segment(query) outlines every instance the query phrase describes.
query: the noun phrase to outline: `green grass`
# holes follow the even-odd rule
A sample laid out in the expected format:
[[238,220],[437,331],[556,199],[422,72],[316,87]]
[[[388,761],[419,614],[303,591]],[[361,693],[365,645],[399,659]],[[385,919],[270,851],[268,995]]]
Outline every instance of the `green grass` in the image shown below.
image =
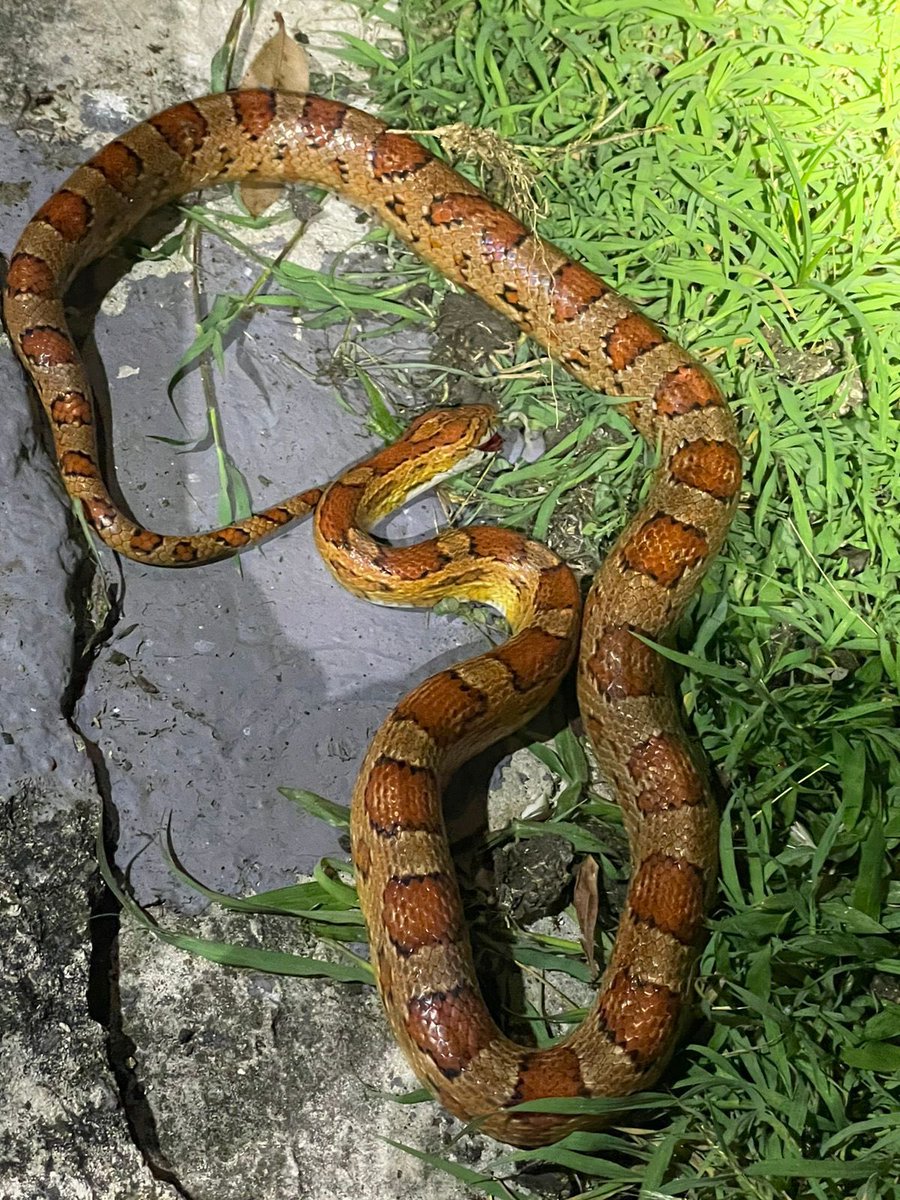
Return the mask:
[[[633,298],[715,371],[741,419],[747,459],[746,490],[727,546],[688,615],[675,658],[684,669],[684,706],[729,798],[721,826],[721,890],[703,963],[698,1039],[677,1056],[664,1096],[626,1113],[621,1126],[532,1154],[500,1152],[490,1179],[448,1160],[429,1160],[476,1192],[507,1198],[528,1194],[519,1168],[535,1157],[574,1171],[579,1197],[872,1200],[900,1197],[900,1024],[899,885],[892,864],[900,834],[898,666],[900,314],[900,18],[890,3],[705,2],[693,4],[483,0],[439,4],[401,0],[397,14],[363,3],[400,27],[407,49],[397,60],[369,42],[349,42],[346,57],[370,69],[375,105],[397,127],[429,128],[462,121],[491,129],[509,142],[534,174],[539,229]],[[498,397],[556,444],[542,461],[497,472],[481,488],[482,514],[534,531],[590,566],[600,559],[640,493],[648,458],[621,417],[521,344],[498,381]],[[336,946],[359,925],[350,891],[285,889],[258,899],[270,911],[308,912]],[[281,304],[309,296],[321,320],[365,306],[366,281],[292,279],[278,266],[287,301],[257,294],[254,303]],[[585,772],[570,744],[558,754],[567,796],[561,833],[582,817],[595,823],[572,837],[593,848],[599,821],[619,837],[610,806],[580,791]],[[579,977],[578,951],[520,932],[514,946],[526,965],[553,963]],[[405,283],[374,298],[389,320],[413,320],[402,288],[426,276],[420,264],[392,245]],[[485,162],[462,167],[505,201],[504,172]],[[383,403],[377,352],[365,369],[369,401]],[[627,864],[610,850],[603,862],[621,876]],[[582,538],[562,532],[575,513]],[[439,297],[447,285],[428,273]]]

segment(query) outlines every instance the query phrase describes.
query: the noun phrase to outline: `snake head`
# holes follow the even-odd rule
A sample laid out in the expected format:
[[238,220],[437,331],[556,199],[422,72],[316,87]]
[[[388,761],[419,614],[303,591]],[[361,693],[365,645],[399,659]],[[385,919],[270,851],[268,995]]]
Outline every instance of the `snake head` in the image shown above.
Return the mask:
[[372,478],[361,507],[369,520],[377,520],[400,505],[449,478],[480,463],[501,448],[502,441],[496,431],[498,417],[495,409],[488,405],[464,405],[430,410],[416,417],[399,440],[368,460]]
[[[331,571],[350,591],[378,603],[430,607],[448,582],[428,556],[436,554],[439,562],[443,555],[438,538],[412,546],[390,546],[372,530],[389,515],[415,497],[469,467],[482,462],[503,445],[496,432],[497,414],[491,405],[472,405],[431,410],[415,418],[401,438],[344,472],[325,491],[315,508],[314,529],[316,542]],[[420,580],[423,564],[429,579]],[[435,583],[439,591],[427,591]]]
[[432,409],[414,419],[398,444],[406,446],[417,479],[426,480],[430,486],[472,467],[500,449],[503,443],[497,430],[498,414],[493,406],[480,404]]

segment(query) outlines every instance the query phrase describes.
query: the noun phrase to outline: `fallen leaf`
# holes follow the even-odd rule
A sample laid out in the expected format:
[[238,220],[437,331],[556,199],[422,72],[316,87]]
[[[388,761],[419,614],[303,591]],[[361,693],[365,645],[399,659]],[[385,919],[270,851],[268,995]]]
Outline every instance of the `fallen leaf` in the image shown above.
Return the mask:
[[599,912],[599,891],[598,887],[599,869],[595,859],[590,855],[586,855],[578,868],[574,890],[573,902],[581,936],[581,941],[584,954],[593,975],[596,968],[594,945],[596,925]]
[[307,53],[287,32],[282,15],[278,11],[274,15],[278,30],[261,48],[254,58],[242,79],[240,86],[246,88],[261,87],[300,92],[305,92],[309,85],[309,61]]
[[[243,88],[272,88],[285,91],[306,92],[309,86],[309,61],[307,53],[287,32],[282,14],[275,12],[277,31],[261,48],[254,58],[239,84]],[[241,200],[251,215],[258,217],[276,201],[284,189],[281,184],[258,184],[244,181],[240,185]]]

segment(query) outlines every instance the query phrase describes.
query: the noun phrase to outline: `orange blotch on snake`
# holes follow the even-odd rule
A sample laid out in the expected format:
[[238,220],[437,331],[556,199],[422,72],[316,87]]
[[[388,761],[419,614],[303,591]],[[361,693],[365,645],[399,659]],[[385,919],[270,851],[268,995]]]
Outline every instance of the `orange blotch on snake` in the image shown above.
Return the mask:
[[433,200],[429,210],[429,219],[433,225],[467,224],[480,234],[482,256],[487,262],[501,263],[528,235],[528,230],[510,214],[492,203],[482,196],[462,193],[452,193]]
[[584,1096],[586,1091],[577,1054],[570,1049],[560,1046],[530,1052],[524,1055],[519,1066],[519,1074],[510,1105],[545,1098]]
[[477,688],[467,683],[451,669],[433,677],[400,702],[394,711],[394,718],[411,721],[428,734],[440,749],[455,745],[462,735],[482,718],[489,706],[486,696]]
[[412,999],[409,1003],[406,1024],[407,1033],[420,1050],[429,1055],[447,1079],[458,1076],[480,1052],[486,1048],[494,1038],[496,1031],[480,997],[474,989],[466,984],[449,990],[435,992]]
[[347,115],[347,106],[339,102],[308,94],[304,103],[300,124],[303,135],[313,149],[324,149],[335,133],[339,131]]
[[90,226],[93,215],[93,209],[87,200],[79,194],[65,188],[55,192],[38,211],[34,219],[42,221],[51,226],[66,242],[77,242],[85,235]]
[[604,994],[598,1009],[598,1018],[610,1038],[631,1056],[639,1068],[650,1068],[671,1043],[672,1032],[678,1021],[682,1006],[680,995],[664,985],[645,982],[632,976],[626,968],[616,974]]
[[76,352],[73,344],[65,334],[51,326],[36,326],[23,332],[20,341],[21,351],[33,364],[41,368],[50,368],[71,363],[76,361]]
[[276,115],[276,104],[274,92],[266,89],[245,89],[229,94],[236,119],[243,130],[251,140],[256,140],[267,131]]
[[113,141],[104,147],[90,159],[87,165],[98,171],[110,185],[121,194],[126,195],[133,190],[140,177],[143,167],[142,160],[135,151],[121,141]]
[[657,733],[635,747],[628,759],[628,769],[635,783],[641,790],[635,802],[639,810],[645,815],[702,804],[706,796],[705,784],[695,765],[687,746],[673,734]]
[[96,464],[90,456],[80,451],[72,450],[63,453],[60,458],[60,467],[64,476],[69,477],[98,478],[99,472]]
[[525,538],[514,530],[488,526],[471,526],[465,530],[469,539],[470,552],[476,556],[501,562],[508,565],[517,565],[525,561],[527,550],[527,543]]
[[213,535],[214,540],[222,545],[234,548],[238,548],[246,545],[250,540],[250,534],[245,530],[238,527],[232,526],[221,529]]
[[701,563],[709,551],[708,541],[702,531],[691,525],[683,523],[664,513],[658,513],[647,521],[622,548],[621,555],[627,566],[652,578],[665,587],[673,586],[680,580],[686,570]]
[[292,514],[289,509],[280,506],[276,506],[263,511],[258,515],[278,526],[288,523],[292,518]]
[[58,294],[57,280],[54,272],[47,262],[37,256],[26,253],[19,253],[14,256],[10,263],[6,282],[7,292],[14,295],[27,294],[39,297],[54,296]]
[[653,397],[657,413],[662,416],[672,417],[708,407],[724,407],[724,400],[720,391],[709,375],[698,364],[686,364],[678,367],[666,374],[657,386]]
[[705,889],[703,871],[688,859],[655,852],[645,857],[637,869],[628,894],[628,905],[634,917],[670,935],[686,946],[696,941],[703,925]]
[[447,944],[459,935],[459,904],[453,882],[448,875],[441,873],[390,878],[384,889],[382,900],[384,925],[397,951],[406,958],[421,948],[437,944]]
[[196,561],[200,554],[199,548],[189,540],[186,539],[176,542],[172,549],[172,555],[173,561],[184,564]]
[[376,561],[380,570],[398,581],[415,582],[433,575],[448,563],[448,557],[442,550],[436,539],[406,547],[395,547],[387,546],[380,548]]
[[541,572],[537,585],[535,601],[539,608],[545,610],[576,609],[580,606],[580,593],[577,581],[567,564],[562,562],[552,567],[544,568]]
[[[303,505],[304,512],[316,508],[324,493],[325,489],[320,487],[313,487],[297,495],[293,500],[293,505]],[[289,512],[289,517],[300,515],[299,511],[292,512],[288,509],[284,509]]]
[[614,370],[621,371],[630,366],[639,355],[665,341],[664,335],[648,320],[638,313],[631,313],[618,321],[608,337],[607,344],[607,353]]
[[163,543],[163,537],[157,533],[149,530],[140,530],[131,537],[129,544],[132,550],[141,555],[146,555],[152,553],[160,547]]
[[363,802],[370,824],[380,836],[394,837],[400,832],[428,831],[435,832],[440,828],[440,793],[436,776],[430,769],[382,755],[375,762],[370,770],[365,784]]
[[93,424],[93,417],[91,405],[83,393],[74,391],[56,396],[50,404],[50,413],[52,421],[57,425],[85,426]]
[[570,641],[566,638],[559,638],[539,628],[532,627],[525,630],[491,653],[491,657],[503,663],[510,673],[515,689],[521,692],[526,692],[555,677],[557,672],[563,669],[570,650]]
[[185,160],[190,160],[204,142],[208,132],[208,123],[197,105],[189,101],[173,107],[149,119],[148,124],[156,130],[171,149]]
[[721,500],[731,499],[740,487],[742,475],[741,456],[735,447],[726,441],[699,438],[680,447],[672,456],[669,462],[669,477],[675,482],[693,487]]
[[643,642],[626,627],[610,628],[600,637],[585,664],[599,694],[609,700],[618,700],[629,697],[661,695],[666,689],[666,664],[657,652]]
[[384,131],[376,140],[369,153],[373,177],[378,180],[394,179],[415,173],[432,161],[433,157],[425,147],[407,136]]
[[609,291],[608,286],[596,275],[580,264],[573,262],[566,262],[554,272],[550,298],[555,322],[562,323],[575,319]]

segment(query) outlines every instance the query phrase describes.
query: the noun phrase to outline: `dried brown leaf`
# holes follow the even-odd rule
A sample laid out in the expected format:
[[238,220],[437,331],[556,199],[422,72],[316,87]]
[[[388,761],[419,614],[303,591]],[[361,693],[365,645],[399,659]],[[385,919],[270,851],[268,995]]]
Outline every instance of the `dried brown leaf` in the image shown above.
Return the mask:
[[309,88],[309,61],[307,53],[287,32],[282,15],[277,11],[274,15],[278,27],[276,32],[259,50],[242,79],[240,86],[246,88],[263,87],[304,93]]
[[240,182],[239,188],[241,200],[248,212],[254,217],[259,217],[278,200],[284,190],[284,185],[278,184],[267,184],[248,182]]
[[[282,14],[275,12],[277,31],[259,50],[242,79],[240,86],[246,88],[273,88],[286,91],[307,92],[309,85],[309,61],[307,53],[287,32]],[[276,184],[259,184],[244,182],[240,186],[241,199],[248,211],[254,216],[260,216],[278,199],[284,186]]]
[[580,864],[576,877],[573,899],[573,903],[580,932],[583,951],[592,973],[596,971],[595,950],[595,933],[599,910],[599,869],[595,860],[591,855],[587,855]]

